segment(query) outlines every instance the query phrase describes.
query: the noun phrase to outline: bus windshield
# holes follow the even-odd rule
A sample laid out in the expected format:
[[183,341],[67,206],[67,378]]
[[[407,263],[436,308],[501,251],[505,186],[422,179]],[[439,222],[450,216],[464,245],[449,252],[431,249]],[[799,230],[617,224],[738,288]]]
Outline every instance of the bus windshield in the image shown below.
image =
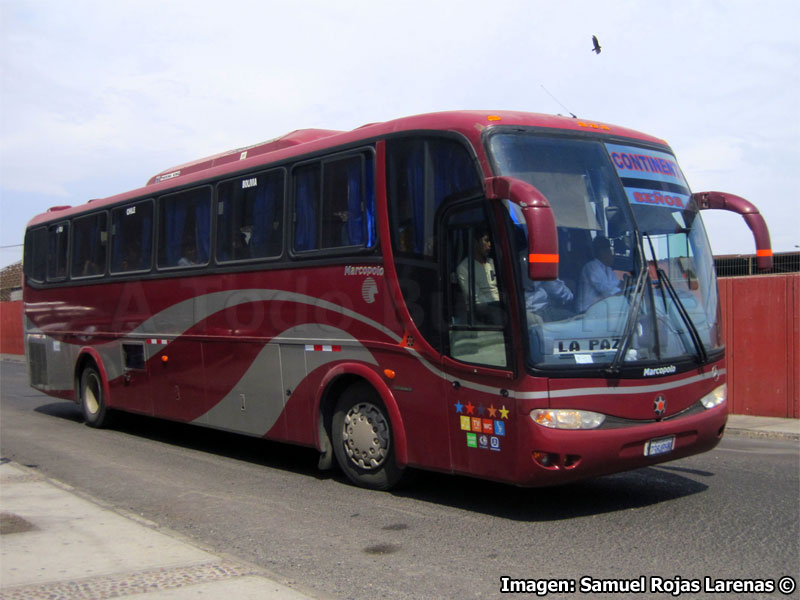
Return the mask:
[[643,367],[645,374],[664,374],[658,365],[685,360],[706,361],[708,356],[721,348],[719,305],[711,251],[698,209],[673,155],[664,149],[606,142],[596,139],[544,136],[520,129],[494,132],[486,142],[496,173],[530,182],[545,195],[552,206],[558,228],[559,277],[552,281],[530,281],[527,266],[527,230],[520,206],[507,202],[512,243],[519,266],[520,296],[528,332],[528,363],[537,368],[600,368]]

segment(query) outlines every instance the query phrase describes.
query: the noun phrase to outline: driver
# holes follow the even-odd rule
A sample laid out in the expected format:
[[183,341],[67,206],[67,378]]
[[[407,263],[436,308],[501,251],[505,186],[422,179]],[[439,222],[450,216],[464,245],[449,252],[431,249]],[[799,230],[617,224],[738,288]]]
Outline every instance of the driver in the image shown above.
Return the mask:
[[592,242],[593,253],[595,258],[587,263],[581,271],[578,288],[578,308],[580,312],[584,312],[591,305],[605,298],[613,295],[621,291],[622,283],[612,268],[613,256],[609,240],[602,236],[596,236]]

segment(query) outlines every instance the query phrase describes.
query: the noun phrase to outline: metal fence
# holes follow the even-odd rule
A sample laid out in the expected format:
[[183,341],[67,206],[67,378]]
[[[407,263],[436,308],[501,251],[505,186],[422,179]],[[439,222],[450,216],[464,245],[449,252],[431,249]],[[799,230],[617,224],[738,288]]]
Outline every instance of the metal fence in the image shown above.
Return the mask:
[[800,272],[800,252],[791,252],[789,253],[777,253],[773,255],[773,269],[766,271],[758,271],[756,264],[756,255],[730,255],[714,257],[717,277],[730,277],[773,274],[795,273]]

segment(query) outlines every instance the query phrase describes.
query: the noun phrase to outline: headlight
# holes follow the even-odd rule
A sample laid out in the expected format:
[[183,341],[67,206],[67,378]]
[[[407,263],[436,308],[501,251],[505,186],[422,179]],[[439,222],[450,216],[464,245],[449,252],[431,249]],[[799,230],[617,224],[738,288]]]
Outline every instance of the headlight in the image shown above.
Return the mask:
[[709,409],[719,405],[726,401],[727,397],[727,385],[723,384],[701,398],[700,401],[706,409]]
[[547,427],[559,429],[593,429],[598,427],[605,421],[605,415],[590,411],[566,409],[533,409],[530,414],[531,418],[538,424]]

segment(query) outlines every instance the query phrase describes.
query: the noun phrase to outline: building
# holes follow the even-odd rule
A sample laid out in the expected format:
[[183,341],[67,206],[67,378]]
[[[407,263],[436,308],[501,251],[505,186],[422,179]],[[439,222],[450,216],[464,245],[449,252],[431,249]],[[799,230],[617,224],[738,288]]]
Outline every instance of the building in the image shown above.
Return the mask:
[[22,279],[23,267],[21,261],[3,268],[0,272],[0,302],[5,302],[22,300]]

